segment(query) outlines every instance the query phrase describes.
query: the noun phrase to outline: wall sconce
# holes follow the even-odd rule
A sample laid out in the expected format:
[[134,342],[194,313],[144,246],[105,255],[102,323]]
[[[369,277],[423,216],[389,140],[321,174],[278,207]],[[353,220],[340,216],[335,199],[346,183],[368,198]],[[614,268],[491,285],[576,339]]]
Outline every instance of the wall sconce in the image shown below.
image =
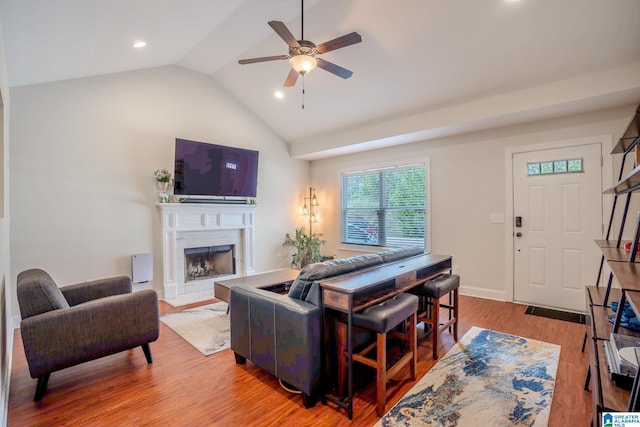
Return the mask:
[[[319,205],[318,200],[315,193],[315,188],[310,187],[309,192],[309,197],[304,197],[304,204],[302,210],[302,214],[309,217],[309,234],[312,235],[312,224],[318,222],[318,215],[317,208]],[[309,208],[307,205],[307,199],[309,202]]]

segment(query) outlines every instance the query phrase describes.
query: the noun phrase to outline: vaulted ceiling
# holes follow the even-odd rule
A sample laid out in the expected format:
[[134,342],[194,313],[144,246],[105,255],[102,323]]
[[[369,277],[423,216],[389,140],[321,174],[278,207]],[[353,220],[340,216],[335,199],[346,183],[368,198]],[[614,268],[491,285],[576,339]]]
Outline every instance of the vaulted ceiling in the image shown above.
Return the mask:
[[[298,39],[301,31],[301,2],[291,0],[0,0],[0,8],[10,86],[28,85],[166,65],[177,65],[212,77],[290,144],[293,157],[310,159],[557,116],[640,102],[640,0],[308,0],[304,2],[304,38],[317,44],[356,30],[364,42],[324,54],[323,58],[351,70],[354,76],[344,80],[318,68],[305,75],[303,99],[301,78],[293,88],[282,87],[290,66],[285,60],[239,66],[238,59],[288,54],[287,45],[266,23],[271,20],[283,21]],[[133,49],[133,41],[146,40],[146,48]],[[278,89],[285,95],[281,100],[273,95]]]

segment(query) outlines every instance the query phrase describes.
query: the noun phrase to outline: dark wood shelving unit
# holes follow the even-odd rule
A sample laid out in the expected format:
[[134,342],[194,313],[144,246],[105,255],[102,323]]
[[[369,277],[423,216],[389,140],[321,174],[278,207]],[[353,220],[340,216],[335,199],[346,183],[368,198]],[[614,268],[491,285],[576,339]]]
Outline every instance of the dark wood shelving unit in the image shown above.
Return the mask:
[[617,145],[612,150],[611,154],[621,154],[629,151],[640,135],[640,105],[634,117],[631,121],[622,137],[620,139]]
[[[603,306],[608,308],[608,305],[604,305],[604,296],[606,291],[606,287],[589,286],[588,288],[590,292],[588,294],[589,298],[587,301],[587,305],[588,307],[593,305],[601,307]],[[620,289],[616,288],[610,289],[611,296],[610,298],[616,301],[620,298]]]
[[605,191],[605,194],[611,194],[620,195],[637,190],[640,186],[640,165],[630,172],[621,180],[613,187]]
[[632,263],[615,261],[610,261],[608,264],[614,276],[619,283],[622,289],[629,291],[640,291],[640,265],[636,262]]
[[[600,248],[604,256],[609,263],[614,262],[628,262],[629,252],[622,248],[610,247],[605,248]],[[637,258],[633,263],[640,263],[640,258]]]
[[616,241],[614,240],[595,240],[596,245],[601,248],[617,248],[618,246]]
[[[630,304],[632,308],[636,313],[640,312],[640,292],[628,292],[627,295],[627,299]],[[640,333],[637,334],[640,335]]]
[[[593,415],[592,426],[600,426],[602,413],[606,411],[626,412],[640,410],[639,392],[640,386],[637,375],[631,391],[618,386],[611,378],[606,358],[604,345],[610,338],[612,332],[626,334],[640,338],[640,332],[620,327],[620,322],[624,304],[628,302],[638,318],[640,318],[640,259],[623,248],[622,235],[629,209],[631,194],[640,188],[640,134],[640,105],[620,140],[610,154],[624,154],[619,173],[619,182],[603,193],[615,195],[608,228],[605,240],[595,240],[602,253],[600,268],[595,286],[588,286],[586,290],[587,304],[587,328],[585,342],[589,342],[590,362],[584,389],[588,389],[590,381],[593,399]],[[622,195],[627,195],[621,218],[620,229],[616,240],[610,240],[610,236],[618,199]],[[623,172],[628,155],[635,151],[634,168],[623,177]],[[611,272],[607,285],[599,286],[605,261]],[[640,213],[639,214],[632,246],[634,250],[640,235]],[[610,300],[617,300],[619,309],[614,313],[610,308]],[[621,288],[612,288],[613,278]],[[616,320],[612,324],[608,317],[614,315]]]

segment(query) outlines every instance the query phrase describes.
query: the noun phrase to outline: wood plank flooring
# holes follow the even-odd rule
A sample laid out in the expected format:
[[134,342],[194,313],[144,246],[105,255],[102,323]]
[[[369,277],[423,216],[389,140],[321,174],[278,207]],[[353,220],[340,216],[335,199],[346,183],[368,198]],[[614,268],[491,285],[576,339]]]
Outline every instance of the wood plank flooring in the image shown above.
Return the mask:
[[[354,419],[350,423],[343,411],[330,404],[317,403],[314,408],[305,409],[299,395],[293,395],[281,388],[276,378],[249,362],[245,365],[236,365],[230,349],[205,357],[161,323],[160,339],[151,344],[154,363],[148,366],[140,348],[107,357],[53,373],[43,400],[37,404],[32,401],[36,383],[29,375],[19,331],[15,330],[8,417],[8,426],[149,426],[331,426],[340,425],[371,426],[379,419],[375,412],[375,388],[374,383],[357,392],[355,398]],[[561,354],[549,426],[588,426],[591,419],[591,392],[582,390],[588,362],[588,353],[581,353],[584,325],[523,314],[526,306],[462,296],[460,300],[460,336],[464,335],[473,325],[561,345]],[[414,385],[408,379],[408,371],[403,370],[388,385],[387,410]],[[429,339],[419,346],[418,379],[433,366]],[[176,308],[160,302],[161,314],[205,304],[197,304]],[[451,335],[444,333],[440,356],[454,344]]]

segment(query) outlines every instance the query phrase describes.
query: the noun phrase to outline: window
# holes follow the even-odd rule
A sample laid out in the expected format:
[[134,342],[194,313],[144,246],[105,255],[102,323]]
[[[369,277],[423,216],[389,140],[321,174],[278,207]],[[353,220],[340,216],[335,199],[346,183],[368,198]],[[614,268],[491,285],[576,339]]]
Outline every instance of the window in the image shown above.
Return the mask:
[[578,159],[564,160],[541,162],[529,163],[527,165],[527,172],[529,176],[552,174],[577,173],[583,172],[582,158]]
[[413,165],[341,174],[341,243],[393,247],[416,246],[425,246],[426,236],[426,203],[427,195],[425,165]]

